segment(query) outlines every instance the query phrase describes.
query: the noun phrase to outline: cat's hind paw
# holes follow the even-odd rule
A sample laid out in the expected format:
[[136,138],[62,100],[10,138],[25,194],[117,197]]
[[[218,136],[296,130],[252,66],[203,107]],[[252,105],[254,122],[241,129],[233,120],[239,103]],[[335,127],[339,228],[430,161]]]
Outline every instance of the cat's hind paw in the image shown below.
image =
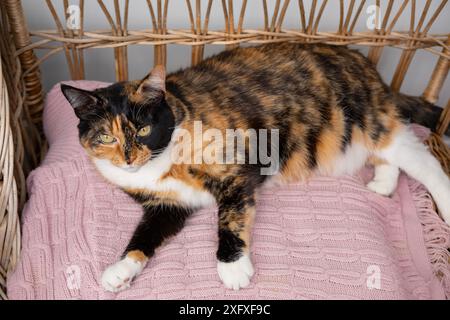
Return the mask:
[[367,188],[372,191],[381,195],[388,196],[390,196],[395,190],[397,186],[397,184],[390,181],[383,181],[373,180],[367,184]]
[[385,196],[389,196],[396,190],[398,181],[399,174],[400,172],[398,167],[392,165],[386,164],[380,164],[375,167],[375,174],[373,180],[367,184],[368,189],[374,192]]
[[250,284],[250,280],[254,273],[254,270],[250,259],[248,255],[242,255],[238,260],[231,262],[226,262],[218,261],[217,268],[218,274],[220,278],[224,284],[227,288],[235,290],[246,287]]

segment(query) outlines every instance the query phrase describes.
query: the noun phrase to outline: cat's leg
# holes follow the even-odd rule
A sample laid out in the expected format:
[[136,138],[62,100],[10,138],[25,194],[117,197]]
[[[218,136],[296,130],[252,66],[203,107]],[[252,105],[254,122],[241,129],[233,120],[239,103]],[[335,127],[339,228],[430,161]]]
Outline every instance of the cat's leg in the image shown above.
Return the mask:
[[186,219],[193,211],[189,209],[169,204],[144,207],[144,214],[142,219],[138,225],[125,251],[122,259],[108,267],[103,273],[101,279],[101,284],[106,291],[117,292],[129,287],[131,282],[144,268],[148,260],[154,253],[156,248],[160,246],[165,239],[178,233],[182,228]]
[[368,183],[367,186],[370,190],[382,195],[387,196],[391,195],[395,190],[397,186],[399,174],[399,167],[386,163],[382,163],[384,164],[379,164],[375,165],[375,172],[374,177],[371,182]]
[[217,253],[218,262],[217,269],[220,278],[226,287],[230,289],[238,290],[249,285],[250,280],[254,273],[253,266],[250,257],[250,235],[255,213],[254,201],[252,195],[251,199],[242,200],[244,199],[237,198],[219,202],[219,245]]
[[431,154],[427,148],[414,134],[409,128],[405,126],[396,132],[390,144],[377,152],[377,156],[385,160],[390,164],[398,167],[406,172],[410,176],[422,183],[428,190],[431,194],[442,216],[447,223],[450,224],[450,180],[443,170],[440,164],[435,157]]

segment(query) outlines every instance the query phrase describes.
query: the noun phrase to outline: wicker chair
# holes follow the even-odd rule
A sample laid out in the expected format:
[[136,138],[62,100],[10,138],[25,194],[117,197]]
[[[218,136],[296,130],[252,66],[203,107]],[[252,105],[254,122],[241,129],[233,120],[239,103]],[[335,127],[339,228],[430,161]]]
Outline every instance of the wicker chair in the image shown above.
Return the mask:
[[[236,1],[228,0],[180,1],[179,9],[186,9],[186,21],[190,28],[173,30],[167,28],[168,0],[147,0],[151,21],[150,30],[128,30],[128,12],[133,9],[130,1],[104,0],[112,3],[114,10],[110,11],[102,0],[98,0],[98,9],[105,17],[109,25],[105,30],[89,31],[83,29],[84,1],[79,0],[80,24],[78,30],[68,29],[64,23],[70,16],[60,17],[51,0],[45,2],[55,22],[55,30],[29,31],[20,0],[2,0],[0,4],[0,53],[1,57],[0,78],[0,298],[6,298],[6,278],[9,271],[13,270],[20,254],[20,214],[26,199],[25,179],[28,173],[39,164],[46,151],[46,145],[42,130],[42,113],[44,96],[39,69],[40,64],[51,56],[61,53],[65,55],[72,80],[84,79],[84,49],[110,48],[114,50],[116,80],[126,80],[128,76],[127,47],[133,45],[154,45],[154,64],[166,64],[167,45],[176,44],[192,46],[192,64],[198,63],[203,57],[205,45],[222,44],[228,49],[244,43],[263,43],[293,41],[339,45],[358,44],[370,47],[368,57],[376,65],[379,61],[385,46],[397,47],[403,51],[394,74],[391,85],[394,90],[400,90],[408,69],[417,50],[424,50],[439,57],[423,96],[427,101],[436,102],[448,73],[450,64],[450,34],[440,35],[429,35],[429,30],[447,4],[447,0],[435,0],[439,4],[434,11],[430,9],[433,0],[427,0],[421,12],[417,12],[416,0],[401,0],[398,8],[394,10],[394,0],[383,1],[384,10],[377,29],[369,32],[355,32],[355,26],[365,6],[370,3],[380,6],[380,0],[339,0],[340,19],[336,29],[328,32],[319,31],[319,23],[330,0],[273,1],[274,9],[269,11],[267,0],[261,0],[261,28],[252,30],[243,28],[247,4],[246,0],[240,2],[239,15],[235,15]],[[437,127],[427,143],[446,171],[450,175],[450,150],[440,139],[450,124],[450,100]],[[214,5],[223,9],[224,30],[208,30],[209,18]],[[283,29],[283,23],[287,10],[296,10],[299,15],[299,28],[295,30]],[[396,23],[402,15],[410,19],[410,28],[407,32],[396,31]],[[46,52],[39,60],[33,51],[38,49]],[[69,7],[69,0],[62,0],[65,13]]]

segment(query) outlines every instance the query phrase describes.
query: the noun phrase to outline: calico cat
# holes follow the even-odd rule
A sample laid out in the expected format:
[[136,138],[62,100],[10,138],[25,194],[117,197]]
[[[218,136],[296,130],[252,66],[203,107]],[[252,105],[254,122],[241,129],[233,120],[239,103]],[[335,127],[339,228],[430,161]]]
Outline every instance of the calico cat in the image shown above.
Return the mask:
[[[236,290],[247,286],[254,271],[250,258],[250,234],[255,212],[255,194],[260,187],[269,183],[283,183],[304,180],[314,175],[332,175],[353,174],[367,162],[375,164],[375,177],[366,187],[387,197],[395,190],[400,169],[425,185],[432,195],[446,222],[450,223],[450,181],[437,161],[407,127],[411,120],[434,128],[441,110],[423,100],[391,91],[368,60],[358,52],[343,47],[286,43],[242,48],[225,51],[194,66],[166,76],[164,68],[158,65],[141,81],[120,82],[91,92],[64,85],[60,87],[80,121],[78,125],[80,142],[101,174],[112,183],[117,185],[143,206],[144,213],[120,261],[108,267],[102,275],[101,283],[106,290],[116,292],[126,288],[165,239],[179,232],[190,215],[200,208],[217,205],[219,220],[218,232],[217,271],[225,286]],[[221,159],[229,143],[222,144],[217,134],[226,133],[228,129],[240,129],[245,142],[244,148],[234,147],[232,156],[225,161],[207,161],[203,158],[189,158],[197,151],[214,146],[213,160]],[[179,131],[194,135],[200,122],[202,132],[214,129],[214,137],[201,146],[194,138],[186,154],[191,161],[177,161],[173,151],[183,143]],[[262,170],[272,166],[258,152],[252,163],[243,160],[251,158],[262,147],[276,163],[273,174],[263,174]],[[250,131],[271,130],[274,134],[250,144]]]

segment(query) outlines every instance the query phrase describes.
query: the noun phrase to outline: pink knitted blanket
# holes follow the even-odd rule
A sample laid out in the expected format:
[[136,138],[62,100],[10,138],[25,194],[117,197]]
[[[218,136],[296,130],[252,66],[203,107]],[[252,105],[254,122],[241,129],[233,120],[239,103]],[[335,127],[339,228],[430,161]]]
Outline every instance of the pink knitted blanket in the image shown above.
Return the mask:
[[[252,256],[256,272],[249,287],[237,292],[225,289],[216,272],[217,216],[214,208],[200,211],[191,217],[183,231],[160,248],[130,289],[116,294],[105,292],[98,282],[105,267],[118,259],[126,245],[141,215],[141,208],[117,188],[105,182],[89,162],[77,140],[76,118],[57,86],[48,94],[44,116],[45,131],[51,148],[44,163],[28,177],[29,200],[23,213],[23,244],[20,262],[8,279],[8,296],[13,299],[296,299],[444,299],[450,292],[447,252],[445,248],[449,246],[449,228],[441,222],[432,208],[432,202],[421,185],[402,174],[398,189],[392,198],[383,197],[367,190],[365,184],[370,177],[370,170],[365,169],[359,175],[336,178],[316,178],[308,183],[263,190],[257,201],[257,214],[253,233]],[[106,84],[85,81],[71,84],[91,89]]]

